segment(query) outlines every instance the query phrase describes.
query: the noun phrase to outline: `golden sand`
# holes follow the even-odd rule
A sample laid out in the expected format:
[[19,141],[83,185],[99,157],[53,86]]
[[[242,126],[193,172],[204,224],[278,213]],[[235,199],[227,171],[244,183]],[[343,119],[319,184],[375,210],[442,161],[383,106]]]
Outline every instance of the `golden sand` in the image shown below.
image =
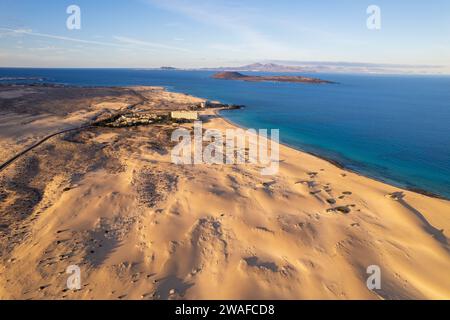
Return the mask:
[[[129,129],[92,129],[68,141],[58,138],[53,140],[54,153],[43,145],[30,156],[28,166],[38,163],[30,178],[25,177],[23,159],[0,174],[20,181],[28,188],[24,193],[10,191],[0,207],[3,218],[14,214],[12,203],[34,188],[43,192],[24,218],[2,229],[2,258],[0,262],[0,299],[342,299],[450,299],[450,258],[448,241],[450,232],[450,202],[401,189],[344,170],[322,159],[281,145],[279,173],[265,178],[257,165],[174,165],[169,153],[153,148],[154,128],[140,127]],[[81,291],[71,291],[66,289],[66,267],[77,264],[81,270]],[[381,289],[372,291],[367,288],[367,266],[378,265],[381,269]],[[234,126],[219,117],[210,117],[204,128],[226,129]],[[154,101],[185,101],[186,96],[157,91]],[[103,147],[87,158],[82,157],[99,144]],[[56,159],[65,152],[72,155],[60,163]],[[349,208],[349,213],[330,210],[338,207]],[[2,127],[2,136],[7,136],[6,128]],[[88,165],[95,158],[95,165]]]

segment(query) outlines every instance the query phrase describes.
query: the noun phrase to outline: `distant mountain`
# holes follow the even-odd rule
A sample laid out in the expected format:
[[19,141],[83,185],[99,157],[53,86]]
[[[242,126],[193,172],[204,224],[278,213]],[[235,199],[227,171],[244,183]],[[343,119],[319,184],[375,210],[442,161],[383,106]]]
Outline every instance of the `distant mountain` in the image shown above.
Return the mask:
[[286,66],[273,63],[265,63],[267,64],[259,63],[256,63],[238,67],[227,67],[209,68],[205,68],[201,70],[218,71],[237,71],[258,72],[311,72],[313,71],[302,67],[294,66]]
[[370,63],[350,62],[331,62],[309,61],[270,61],[266,63],[257,63],[236,67],[226,67],[208,68],[196,69],[201,70],[220,72],[253,72],[262,72],[285,73],[293,72],[294,73],[351,73],[374,74],[437,74],[442,73],[442,66],[438,65],[417,65],[395,64]]
[[417,65],[395,64],[372,63],[350,62],[337,62],[315,61],[288,61],[274,60],[263,63],[255,63],[242,66],[230,67],[191,68],[177,68],[166,66],[159,68],[161,70],[196,70],[222,72],[256,72],[279,73],[301,73],[305,74],[318,73],[349,73],[372,74],[443,74],[442,70],[443,66],[439,65]]

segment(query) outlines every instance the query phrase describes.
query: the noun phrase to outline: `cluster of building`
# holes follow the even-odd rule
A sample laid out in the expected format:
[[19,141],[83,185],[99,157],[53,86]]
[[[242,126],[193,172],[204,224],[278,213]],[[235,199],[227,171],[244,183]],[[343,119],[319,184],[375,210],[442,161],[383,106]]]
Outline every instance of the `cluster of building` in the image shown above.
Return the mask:
[[131,113],[127,114],[124,114],[120,116],[112,122],[105,123],[106,126],[113,127],[122,127],[142,125],[146,125],[154,123],[161,120],[162,117],[154,113]]
[[101,125],[109,127],[127,127],[152,124],[169,119],[175,122],[189,122],[199,120],[199,111],[208,108],[226,108],[230,109],[239,108],[242,106],[227,105],[221,104],[218,102],[210,102],[205,100],[195,105],[189,107],[190,110],[180,110],[172,111],[168,114],[166,110],[163,114],[161,110],[151,113],[145,112],[127,113],[108,119],[96,122],[96,125]]

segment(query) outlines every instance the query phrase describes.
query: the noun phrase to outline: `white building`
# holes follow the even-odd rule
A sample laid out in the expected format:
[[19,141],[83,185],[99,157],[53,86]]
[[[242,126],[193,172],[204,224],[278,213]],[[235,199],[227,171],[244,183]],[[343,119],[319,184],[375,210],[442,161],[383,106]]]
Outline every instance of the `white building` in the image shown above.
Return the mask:
[[198,112],[196,111],[175,111],[171,112],[171,117],[172,119],[189,120],[198,120]]

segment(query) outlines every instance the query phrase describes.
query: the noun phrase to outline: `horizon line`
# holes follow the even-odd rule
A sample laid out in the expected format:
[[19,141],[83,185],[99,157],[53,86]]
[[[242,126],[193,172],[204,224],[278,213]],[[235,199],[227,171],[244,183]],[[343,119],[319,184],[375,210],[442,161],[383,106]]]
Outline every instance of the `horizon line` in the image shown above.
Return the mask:
[[[101,70],[117,70],[121,69],[126,70],[149,70],[172,71],[201,71],[208,72],[220,71],[218,70],[207,70],[210,69],[227,69],[240,68],[238,67],[173,67],[169,66],[149,67],[85,67],[81,66],[77,67],[62,67],[40,66],[0,66],[0,69],[56,69]],[[293,73],[340,74],[374,75],[387,75],[410,76],[450,76],[450,72],[446,73],[446,72],[439,73],[433,72],[426,73],[416,72],[374,72],[352,71],[294,71]],[[263,71],[241,70],[241,72],[253,72],[276,73],[287,73],[282,71]],[[163,68],[173,68],[173,70],[168,70]],[[288,65],[283,67],[289,67]]]

